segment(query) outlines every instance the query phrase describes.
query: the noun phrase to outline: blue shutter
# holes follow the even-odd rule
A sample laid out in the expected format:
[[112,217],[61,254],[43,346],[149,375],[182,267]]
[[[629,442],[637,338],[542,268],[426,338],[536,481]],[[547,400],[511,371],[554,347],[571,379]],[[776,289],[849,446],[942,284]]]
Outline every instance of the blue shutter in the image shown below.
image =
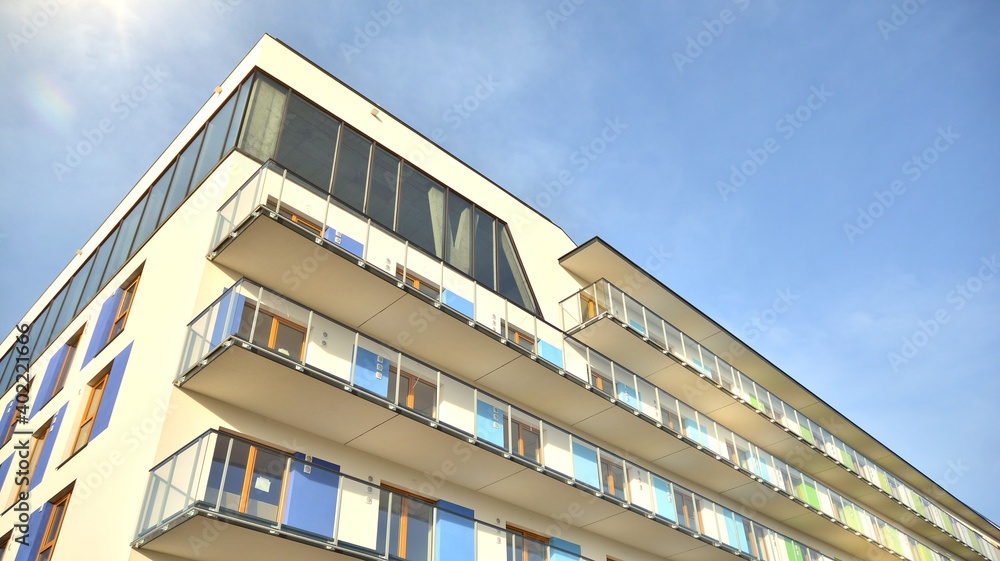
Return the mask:
[[481,400],[477,400],[477,412],[476,435],[479,438],[504,449],[505,446],[505,434],[504,411],[496,406]]
[[617,397],[619,401],[623,402],[633,408],[638,408],[637,403],[637,396],[635,388],[634,388],[623,382],[616,382],[617,390]]
[[474,306],[472,302],[447,289],[442,290],[442,303],[471,319],[474,319]]
[[33,561],[37,556],[42,540],[42,534],[45,530],[52,510],[52,504],[47,502],[37,509],[30,515],[28,525],[32,531],[30,536],[25,536],[29,543],[26,545],[20,545],[18,551],[15,561]]
[[108,425],[121,384],[132,346],[131,342],[114,360],[108,378],[90,436],[91,441],[99,435]]
[[373,392],[385,398],[388,398],[388,388],[390,359],[358,346],[354,380],[355,385]]
[[86,366],[89,362],[95,356],[107,345],[116,313],[124,291],[120,287],[104,303],[95,326],[85,355],[83,359],[81,368]]
[[49,431],[43,443],[43,447],[40,453],[29,487],[29,491],[41,482],[50,456],[61,424],[68,404],[64,404],[53,418],[51,424]]
[[[233,288],[229,288],[220,300],[219,305],[219,311],[210,340],[210,348],[214,348],[226,337],[237,332],[239,328],[241,318],[245,303],[246,297],[240,293],[235,293]],[[231,313],[233,315],[227,320],[227,315]]]
[[556,549],[550,549],[550,554],[549,559],[552,561],[579,561],[583,558],[581,557],[582,549],[580,545],[558,538],[553,537],[549,539],[549,545]]
[[6,406],[3,413],[2,418],[0,418],[0,430],[6,430],[12,423],[15,412],[16,400],[16,395]]
[[[328,539],[332,539],[336,520],[336,507],[340,481],[339,466],[315,458],[312,462],[323,467],[307,465],[301,461],[306,457],[300,453],[296,453],[289,476],[283,525]],[[321,468],[330,467],[332,471]]]
[[435,561],[466,561],[475,557],[475,533],[474,511],[465,507],[443,501],[438,501],[435,547]]
[[13,457],[13,453],[9,457],[0,464],[0,481],[6,481],[6,477],[12,462]]
[[52,398],[56,381],[61,371],[69,349],[69,345],[63,345],[55,354],[50,361],[45,372],[39,392],[29,415],[29,419]]

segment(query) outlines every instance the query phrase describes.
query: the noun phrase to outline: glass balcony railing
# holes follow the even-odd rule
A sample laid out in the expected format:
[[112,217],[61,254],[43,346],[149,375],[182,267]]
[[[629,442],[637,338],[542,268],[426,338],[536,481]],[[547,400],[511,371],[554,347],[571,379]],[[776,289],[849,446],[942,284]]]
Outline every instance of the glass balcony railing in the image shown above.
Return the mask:
[[[620,505],[632,508],[664,524],[710,540],[737,553],[762,559],[780,559],[766,554],[778,545],[799,551],[804,559],[829,559],[823,555],[680,486],[671,481],[437,369],[246,280],[240,280],[189,325],[182,380],[191,374],[190,368],[207,362],[203,358],[232,339],[255,346],[259,352],[353,390],[429,424],[473,441],[480,446]],[[706,420],[695,413],[680,410],[677,400],[663,399],[664,415],[679,419],[702,421],[698,430],[707,429]],[[738,448],[750,453],[749,443],[741,439]],[[633,376],[629,387],[641,389]],[[631,403],[643,403],[637,392]],[[615,377],[613,362],[608,375]],[[650,396],[664,396],[652,389]]]
[[[684,365],[691,367],[702,377],[711,380],[741,402],[747,404],[823,454],[889,495],[907,508],[991,561],[1000,561],[1000,554],[969,527],[927,500],[886,471],[706,348],[606,280],[602,279],[560,302],[563,328],[568,333],[575,332],[596,318],[612,317],[634,333],[672,355]],[[802,493],[798,484],[789,485],[786,478],[798,471],[783,465],[781,461],[759,451],[755,464],[763,469],[746,468],[781,490],[797,489],[794,495],[825,514],[836,516],[837,521],[847,525],[910,559],[916,558],[902,545],[906,540],[896,536],[891,525],[887,531],[878,530],[885,524],[876,519],[866,523],[852,512],[867,512],[841,497],[846,510],[839,507],[833,491],[827,499],[822,492],[813,492],[812,487],[823,490],[822,484],[814,483],[804,474],[798,474],[805,486]],[[774,478],[769,472],[768,464],[776,466]],[[924,560],[918,551],[917,557]]]
[[291,455],[215,430],[206,432],[151,470],[134,544],[139,548],[167,531],[173,521],[198,512],[249,525],[263,532],[280,533],[307,543],[348,554],[357,553],[359,557],[421,561],[440,559],[439,552],[485,560],[586,561],[590,559],[529,536],[482,522],[450,508],[396,490],[342,474],[336,466],[300,455]]
[[487,328],[538,358],[561,367],[563,360],[561,349],[562,332],[522,307],[414,245],[404,238],[336,200],[273,162],[267,162],[220,207],[211,242],[212,252],[247,219],[256,212],[268,212],[286,219],[286,223],[365,264],[368,269],[395,279],[400,288],[405,286],[429,301],[463,316],[466,320]]

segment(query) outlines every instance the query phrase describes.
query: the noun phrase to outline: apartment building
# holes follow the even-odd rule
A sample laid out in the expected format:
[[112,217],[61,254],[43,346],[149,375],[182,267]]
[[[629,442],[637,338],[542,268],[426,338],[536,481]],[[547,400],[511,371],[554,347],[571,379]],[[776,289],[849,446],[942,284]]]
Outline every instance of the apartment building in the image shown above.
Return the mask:
[[223,82],[0,345],[4,443],[0,451],[0,560],[357,559],[458,560],[817,560],[1000,561],[1000,529],[915,469],[599,237],[578,245],[550,220],[279,41],[265,35]]

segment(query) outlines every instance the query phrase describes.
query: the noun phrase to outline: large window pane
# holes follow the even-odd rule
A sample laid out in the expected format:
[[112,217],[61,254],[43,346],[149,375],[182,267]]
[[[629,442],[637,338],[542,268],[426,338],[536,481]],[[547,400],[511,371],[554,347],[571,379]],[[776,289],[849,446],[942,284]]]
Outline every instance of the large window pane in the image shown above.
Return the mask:
[[448,191],[448,200],[447,254],[446,258],[448,263],[467,274],[471,274],[472,248],[472,204],[452,191]]
[[380,147],[375,146],[367,205],[367,214],[374,220],[390,228],[394,227],[397,185],[400,162],[398,158]]
[[41,337],[41,333],[47,329],[46,324],[50,315],[55,315],[58,311],[50,313],[52,307],[50,303],[31,324],[30,331],[32,339],[29,347],[31,352],[29,356],[33,359],[39,355],[45,342]]
[[102,244],[95,254],[93,261],[93,268],[86,284],[77,310],[77,314],[92,299],[103,285],[101,282],[114,242],[117,236],[118,230],[116,229]]
[[318,187],[325,192],[329,189],[338,132],[340,125],[338,121],[294,93],[289,100],[288,107],[275,160],[285,166],[291,171]]
[[76,314],[82,292],[87,280],[93,261],[91,257],[80,269],[68,284],[69,288],[64,302],[56,323],[60,326],[60,330],[70,323]]
[[498,292],[510,300],[533,312],[536,310],[528,285],[505,224],[500,226],[500,243],[498,247]]
[[119,235],[117,239],[105,272],[105,280],[107,280],[124,265],[129,256],[129,250],[135,238],[136,230],[146,202],[146,197],[143,197],[132,209],[126,216],[121,223],[119,230]]
[[45,325],[43,329],[33,334],[34,342],[34,346],[40,350],[48,346],[52,339],[54,334],[58,334],[61,330],[61,326],[56,332],[59,313],[69,290],[69,282],[63,288],[51,302]]
[[363,211],[368,172],[368,168],[372,142],[349,128],[344,127],[341,138],[341,143],[337,159],[335,179],[333,189],[333,195],[350,206],[358,210]]
[[205,139],[192,179],[192,189],[198,185],[218,162],[221,156],[232,116],[235,103],[235,97],[230,97],[226,104],[219,110],[206,127]]
[[445,190],[424,174],[404,163],[401,187],[397,232],[412,242],[440,258],[444,258],[444,214]]
[[475,212],[474,264],[474,276],[478,282],[492,289],[495,288],[494,266],[495,260],[494,250],[495,246],[495,219],[477,208]]
[[251,84],[252,78],[248,78],[240,87],[238,92],[234,116],[231,121],[225,144],[223,150],[223,154],[229,151],[236,143],[237,136],[244,118],[247,102],[252,85]]
[[185,198],[189,191],[192,174],[202,142],[204,135],[203,129],[190,144],[186,147],[177,160],[174,174],[159,221],[161,225],[177,208]]
[[158,218],[161,213],[162,208],[173,174],[174,167],[172,164],[150,189],[148,193],[146,208],[144,210],[130,254],[134,254],[138,249],[151,235],[158,225]]
[[281,127],[287,93],[287,89],[266,77],[260,76],[255,80],[246,124],[242,133],[240,145],[245,152],[262,161],[270,160],[274,153]]

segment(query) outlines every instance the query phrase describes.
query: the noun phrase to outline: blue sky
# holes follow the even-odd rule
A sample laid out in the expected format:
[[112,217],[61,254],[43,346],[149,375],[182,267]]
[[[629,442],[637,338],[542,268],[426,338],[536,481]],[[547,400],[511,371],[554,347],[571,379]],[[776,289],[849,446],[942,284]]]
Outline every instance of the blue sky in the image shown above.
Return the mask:
[[[609,3],[561,0],[500,4],[480,2],[259,2],[228,0],[159,2],[155,8],[122,1],[5,1],[0,6],[2,105],[7,108],[0,126],[0,193],[5,206],[0,224],[0,323],[11,327],[262,34],[271,33],[426,135],[443,132],[443,147],[549,216],[579,243],[597,234],[640,264],[653,254],[668,254],[652,273],[903,457],[983,514],[1000,521],[1000,406],[1000,321],[1000,136],[1000,3],[993,1],[793,2],[734,0]],[[94,146],[86,155],[72,152],[81,142]]]

